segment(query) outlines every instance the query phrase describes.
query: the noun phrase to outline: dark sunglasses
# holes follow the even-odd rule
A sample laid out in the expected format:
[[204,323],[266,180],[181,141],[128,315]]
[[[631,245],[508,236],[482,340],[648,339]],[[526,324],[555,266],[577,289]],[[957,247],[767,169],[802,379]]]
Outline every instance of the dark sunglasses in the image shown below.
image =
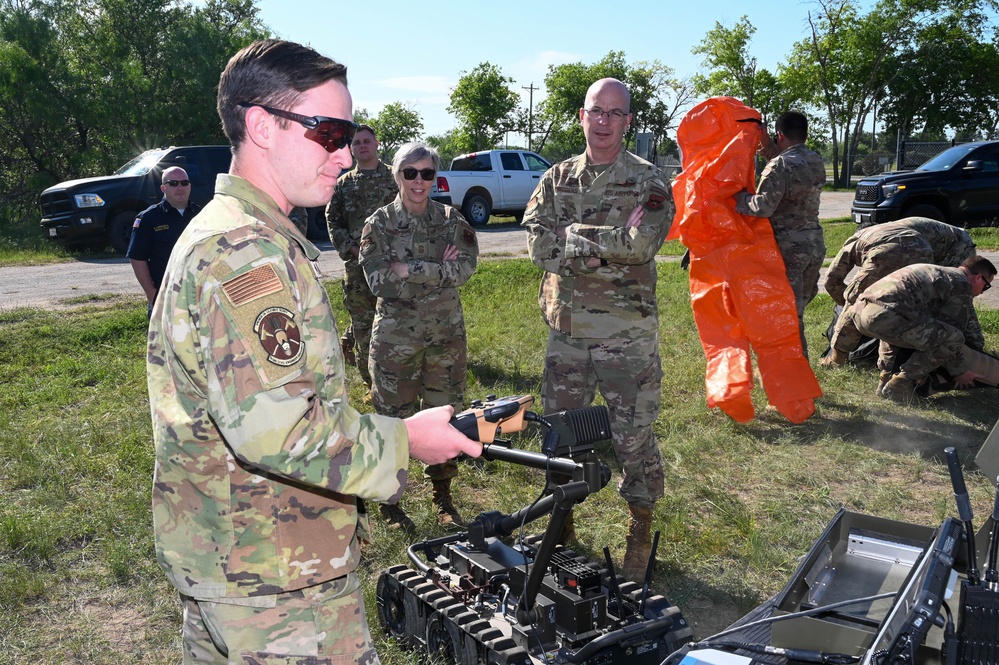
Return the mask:
[[258,104],[242,102],[238,105],[245,108],[258,106],[273,115],[297,122],[309,130],[305,137],[319,144],[328,152],[332,153],[349,145],[352,141],[359,127],[356,123],[343,119],[321,116],[307,116]]
[[435,177],[436,173],[435,169],[430,168],[418,169],[410,167],[401,169],[401,172],[405,180],[411,181],[416,179],[418,173],[424,181],[432,181]]
[[984,284],[982,291],[983,293],[993,287],[991,283],[986,281]]
[[162,183],[171,187],[185,186],[185,187],[190,185],[191,181],[187,179],[182,180],[167,180]]

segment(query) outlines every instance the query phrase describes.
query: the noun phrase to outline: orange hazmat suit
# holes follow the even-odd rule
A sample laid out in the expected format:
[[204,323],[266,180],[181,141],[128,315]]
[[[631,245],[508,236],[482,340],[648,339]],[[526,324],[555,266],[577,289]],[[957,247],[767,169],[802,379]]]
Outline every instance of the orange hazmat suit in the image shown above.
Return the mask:
[[667,239],[679,239],[690,251],[689,280],[693,313],[707,361],[706,390],[708,407],[717,407],[738,422],[747,422],[755,416],[751,395],[753,384],[751,349],[754,353],[768,401],[793,423],[802,423],[815,412],[814,399],[823,394],[801,347],[795,301],[769,220],[735,212],[735,195],[744,189],[755,193],[754,157],[764,132],[759,112],[731,97],[714,97],[698,104],[683,117],[676,136],[683,156],[682,171],[672,184],[677,213]]

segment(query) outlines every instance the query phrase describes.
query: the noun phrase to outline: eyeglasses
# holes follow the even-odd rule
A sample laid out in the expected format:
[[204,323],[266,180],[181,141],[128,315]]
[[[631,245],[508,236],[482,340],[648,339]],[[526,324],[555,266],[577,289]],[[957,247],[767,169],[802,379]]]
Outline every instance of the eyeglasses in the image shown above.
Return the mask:
[[410,167],[401,169],[401,172],[405,180],[411,181],[416,179],[418,173],[423,181],[432,181],[436,174],[435,169],[430,168],[418,169]]
[[182,180],[167,180],[162,183],[171,187],[176,187],[181,186],[185,187],[190,185],[191,181],[187,179]]
[[242,102],[238,105],[245,108],[258,106],[273,115],[297,122],[307,128],[306,138],[319,144],[328,152],[332,153],[345,147],[351,143],[360,125],[351,121],[342,119],[322,116],[307,116],[258,104]]
[[988,281],[987,280],[986,282],[984,277],[982,277],[984,284],[982,291],[983,293],[991,288],[992,288],[992,283]]
[[606,111],[598,107],[594,107],[589,109],[583,109],[590,118],[597,119],[601,118],[603,116],[607,116],[616,120],[624,119],[629,113],[620,109],[614,109]]

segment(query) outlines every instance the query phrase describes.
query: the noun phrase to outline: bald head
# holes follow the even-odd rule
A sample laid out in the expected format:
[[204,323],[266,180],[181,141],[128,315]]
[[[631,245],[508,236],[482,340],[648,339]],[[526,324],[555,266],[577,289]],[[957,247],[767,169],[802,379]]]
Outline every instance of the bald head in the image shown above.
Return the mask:
[[610,164],[616,159],[622,147],[623,137],[631,122],[630,103],[630,94],[627,88],[621,81],[611,78],[603,78],[590,85],[586,95],[584,106],[580,111],[580,119],[586,140],[586,152],[589,162],[595,165]]

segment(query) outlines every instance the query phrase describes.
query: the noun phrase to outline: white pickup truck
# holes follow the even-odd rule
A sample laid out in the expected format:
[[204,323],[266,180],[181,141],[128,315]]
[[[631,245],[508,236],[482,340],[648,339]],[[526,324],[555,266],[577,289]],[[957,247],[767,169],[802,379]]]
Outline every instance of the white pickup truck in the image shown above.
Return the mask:
[[459,207],[467,221],[474,226],[485,225],[492,213],[507,213],[521,220],[527,204],[542,175],[552,164],[534,152],[519,150],[488,150],[458,156],[452,160],[450,170],[439,172],[432,190],[431,199],[442,203]]

